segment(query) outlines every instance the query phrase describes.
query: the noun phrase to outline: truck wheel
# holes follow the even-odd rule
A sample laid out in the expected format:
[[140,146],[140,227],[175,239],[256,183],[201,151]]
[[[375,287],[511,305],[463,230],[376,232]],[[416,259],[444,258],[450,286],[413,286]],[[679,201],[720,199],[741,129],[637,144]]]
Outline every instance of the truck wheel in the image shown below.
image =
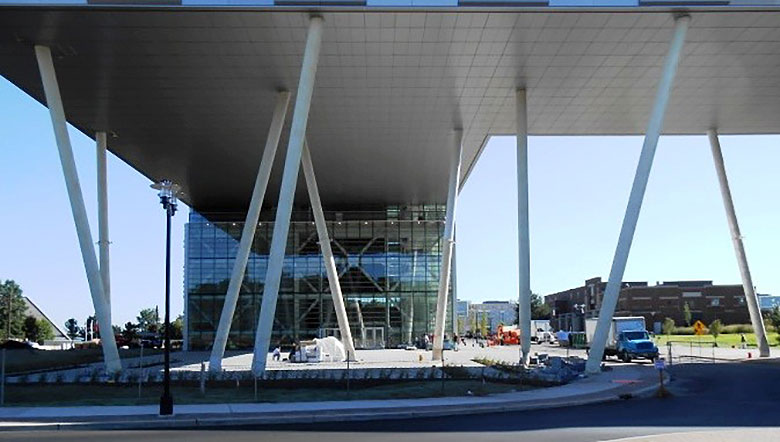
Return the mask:
[[629,363],[631,362],[631,358],[629,354],[625,352],[623,352],[621,360],[622,359],[624,363]]

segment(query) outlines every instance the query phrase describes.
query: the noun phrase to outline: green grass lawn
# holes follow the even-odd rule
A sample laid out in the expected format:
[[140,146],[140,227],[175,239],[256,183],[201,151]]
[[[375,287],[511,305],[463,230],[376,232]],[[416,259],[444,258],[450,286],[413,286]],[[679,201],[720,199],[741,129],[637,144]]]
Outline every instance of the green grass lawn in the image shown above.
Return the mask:
[[[719,347],[729,347],[734,346],[739,348],[741,341],[741,334],[720,334],[716,340],[710,335],[656,335],[656,341],[658,346],[666,346],[668,341],[675,343],[692,343],[695,345],[699,344],[709,346],[716,341]],[[771,346],[778,346],[778,333],[774,332],[768,332],[768,338]],[[756,339],[754,333],[745,333],[745,337],[747,341],[748,346],[756,347]]]
[[[465,396],[469,390],[475,395],[483,395],[528,389],[533,387],[498,383],[482,383],[476,380],[446,380],[442,391],[442,382],[437,381],[409,381],[359,388],[353,386],[348,393],[344,385],[316,388],[303,386],[294,388],[258,387],[258,402],[301,402],[310,401],[418,398],[448,396]],[[159,403],[162,388],[160,384],[145,384],[139,397],[137,384],[63,384],[49,385],[29,384],[23,385],[11,384],[6,386],[5,406],[139,405]],[[197,385],[173,385],[172,392],[176,404],[221,403],[255,403],[253,382],[247,380],[237,387],[231,382],[207,386],[205,395],[201,394]]]
[[[6,350],[6,374],[13,374],[39,370],[63,368],[103,361],[102,349],[96,348],[89,348],[91,349],[53,350],[22,349]],[[140,349],[119,349],[120,357],[125,358],[139,357]],[[151,355],[160,354],[161,350],[157,349],[144,349],[144,355]]]

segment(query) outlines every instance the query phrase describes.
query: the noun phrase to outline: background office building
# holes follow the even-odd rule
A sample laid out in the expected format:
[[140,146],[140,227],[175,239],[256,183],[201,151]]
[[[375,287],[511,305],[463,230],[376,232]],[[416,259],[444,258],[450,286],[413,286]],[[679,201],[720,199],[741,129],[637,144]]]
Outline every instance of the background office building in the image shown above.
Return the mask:
[[[668,317],[673,319],[677,325],[685,325],[684,305],[687,304],[691,312],[692,321],[700,320],[707,324],[717,319],[727,324],[750,323],[743,287],[739,285],[715,285],[709,280],[692,280],[690,281],[666,281],[650,285],[646,282],[624,282],[619,295],[615,316],[644,316],[648,327],[651,331],[660,332],[663,321]],[[601,301],[606,284],[599,278],[593,278],[586,281],[583,286],[545,296],[545,301],[553,310],[552,325],[556,330],[584,331],[584,319],[598,317],[601,306]],[[759,294],[759,299],[765,297]]]
[[471,301],[465,300],[456,300],[455,308],[455,312],[457,324],[457,333],[460,335],[466,332],[470,327],[470,323]]
[[758,297],[760,308],[762,312],[767,313],[771,312],[774,308],[780,308],[780,296],[777,295],[759,294]]
[[475,303],[471,305],[471,316],[475,322],[477,330],[480,329],[483,319],[485,320],[488,328],[488,333],[495,332],[499,325],[510,325],[517,324],[518,316],[518,303],[514,301],[485,301],[481,303]]
[[[382,348],[411,343],[423,335],[432,334],[441,257],[441,241],[444,211],[441,205],[388,207],[384,210],[325,212],[352,333],[357,348]],[[185,236],[187,258],[185,264],[186,296],[186,344],[189,349],[202,350],[211,348],[220,317],[243,226],[244,214],[202,214],[191,210]],[[283,345],[307,339],[339,334],[338,327],[316,231],[309,209],[294,212],[289,234],[272,341]],[[228,340],[228,348],[249,348],[253,346],[274,224],[269,212],[258,225]]]

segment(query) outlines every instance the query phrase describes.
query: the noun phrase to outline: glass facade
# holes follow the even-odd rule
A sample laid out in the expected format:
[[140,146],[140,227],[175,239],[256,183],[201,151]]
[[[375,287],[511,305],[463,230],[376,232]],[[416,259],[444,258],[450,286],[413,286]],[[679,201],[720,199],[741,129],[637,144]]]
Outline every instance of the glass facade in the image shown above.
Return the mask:
[[[444,208],[441,204],[409,207],[390,207],[377,211],[330,212],[325,213],[353,337],[357,348],[395,347],[411,343],[426,334],[432,334],[440,269]],[[186,230],[185,296],[186,344],[190,350],[207,350],[212,346],[243,227],[243,214],[201,214],[191,210]],[[327,277],[311,212],[294,212],[289,234],[271,344],[288,344],[301,340],[339,334]],[[228,349],[252,348],[262,295],[274,222],[261,220],[258,225],[228,340]],[[266,210],[264,218],[273,214]]]

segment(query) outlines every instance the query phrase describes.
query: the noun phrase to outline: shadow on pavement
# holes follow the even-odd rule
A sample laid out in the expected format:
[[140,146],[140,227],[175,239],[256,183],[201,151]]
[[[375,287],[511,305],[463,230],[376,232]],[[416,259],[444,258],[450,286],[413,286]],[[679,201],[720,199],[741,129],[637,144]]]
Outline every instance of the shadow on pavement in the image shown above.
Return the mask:
[[270,426],[253,426],[246,429],[345,432],[421,432],[518,431],[586,427],[717,427],[780,426],[780,414],[777,410],[777,401],[780,396],[780,363],[701,363],[677,365],[670,370],[674,382],[669,386],[674,396],[664,399],[653,398],[633,399],[595,405],[542,410],[463,416],[463,415],[403,420],[347,422]]

